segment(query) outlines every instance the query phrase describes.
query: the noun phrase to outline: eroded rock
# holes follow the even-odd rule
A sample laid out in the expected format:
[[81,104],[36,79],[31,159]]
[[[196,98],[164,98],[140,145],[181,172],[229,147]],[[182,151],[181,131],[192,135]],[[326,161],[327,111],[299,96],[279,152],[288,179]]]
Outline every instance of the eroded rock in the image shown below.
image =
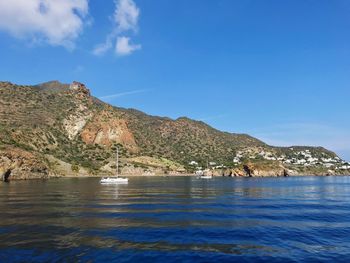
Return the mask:
[[96,144],[109,147],[115,143],[119,143],[123,145],[127,149],[132,152],[137,152],[138,148],[133,135],[130,131],[128,127],[127,122],[123,119],[114,118],[110,118],[109,113],[107,112],[102,112],[98,114],[97,113],[94,119],[86,125],[81,133],[81,137],[83,141],[87,144]]
[[54,175],[50,170],[45,160],[38,156],[32,153],[16,148],[8,147],[0,151],[0,172],[1,180],[4,181],[24,179],[43,179],[48,178]]

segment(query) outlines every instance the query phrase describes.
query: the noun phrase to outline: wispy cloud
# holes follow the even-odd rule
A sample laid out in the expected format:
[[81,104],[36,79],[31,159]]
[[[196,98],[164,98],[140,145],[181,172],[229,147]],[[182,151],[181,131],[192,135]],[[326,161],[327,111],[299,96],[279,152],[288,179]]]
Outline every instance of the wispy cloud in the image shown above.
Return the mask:
[[133,0],[115,0],[115,4],[116,6],[114,14],[113,21],[114,27],[111,33],[107,35],[105,42],[98,45],[94,48],[93,53],[96,55],[102,55],[115,46],[115,51],[117,55],[123,56],[132,54],[135,51],[141,49],[141,44],[130,44],[130,37],[124,35],[129,32],[137,33],[138,29],[138,23],[140,11]]
[[81,65],[77,65],[74,69],[73,72],[76,74],[83,72],[85,68],[83,68],[85,67]]
[[104,100],[111,100],[117,98],[123,97],[124,96],[136,94],[143,93],[151,91],[151,89],[138,89],[140,90],[135,90],[122,92],[109,95],[99,97],[99,99]]
[[219,114],[217,115],[209,116],[201,118],[198,119],[201,121],[208,121],[220,119],[224,118],[229,116],[229,114]]
[[69,49],[74,49],[74,42],[81,32],[88,12],[88,0],[63,0],[57,1],[29,0],[0,0],[0,29],[8,32],[17,38],[26,39],[33,43],[38,43],[45,42],[55,46],[63,46]]

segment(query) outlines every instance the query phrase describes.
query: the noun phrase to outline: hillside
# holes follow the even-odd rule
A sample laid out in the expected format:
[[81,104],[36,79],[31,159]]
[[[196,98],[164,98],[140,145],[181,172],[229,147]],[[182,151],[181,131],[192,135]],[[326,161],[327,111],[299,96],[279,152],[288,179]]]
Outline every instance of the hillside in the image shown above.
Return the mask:
[[217,130],[202,122],[192,120],[185,117],[174,120],[167,118],[151,116],[136,110],[113,107],[91,96],[89,91],[82,83],[63,84],[53,81],[35,86],[16,85],[9,82],[0,82],[0,176],[5,177],[10,176],[14,179],[29,178],[48,178],[53,176],[106,174],[112,173],[115,168],[115,152],[117,145],[121,149],[122,161],[121,171],[126,174],[165,174],[192,173],[198,169],[206,167],[208,161],[217,174],[245,175],[248,169],[253,175],[314,174],[348,174],[350,166],[334,153],[322,148],[306,147],[293,147],[287,148],[270,146],[248,135],[223,132]]

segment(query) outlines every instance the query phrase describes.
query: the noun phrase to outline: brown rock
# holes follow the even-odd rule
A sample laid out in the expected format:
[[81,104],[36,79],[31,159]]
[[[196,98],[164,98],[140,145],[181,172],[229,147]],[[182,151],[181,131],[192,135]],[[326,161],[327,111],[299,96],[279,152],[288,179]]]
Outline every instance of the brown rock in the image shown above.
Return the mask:
[[104,111],[96,115],[94,119],[85,126],[81,133],[81,137],[84,142],[88,144],[96,144],[109,147],[115,143],[119,143],[132,152],[137,152],[138,150],[135,140],[133,135],[128,128],[127,123],[124,119],[110,118],[109,113]]
[[0,176],[2,181],[24,179],[41,179],[48,178],[55,175],[51,173],[48,166],[42,158],[32,153],[16,148],[9,147],[0,151]]

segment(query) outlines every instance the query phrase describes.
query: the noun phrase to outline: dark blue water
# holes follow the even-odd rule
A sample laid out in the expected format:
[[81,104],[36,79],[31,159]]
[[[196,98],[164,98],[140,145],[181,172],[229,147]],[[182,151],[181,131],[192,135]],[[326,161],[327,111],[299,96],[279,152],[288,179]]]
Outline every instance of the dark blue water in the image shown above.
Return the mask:
[[350,262],[350,177],[306,177],[284,178],[216,178],[212,180],[206,180],[187,177],[145,177],[130,179],[129,185],[109,186],[100,185],[98,179],[62,179],[46,181],[25,181],[0,184],[0,262],[186,262]]

